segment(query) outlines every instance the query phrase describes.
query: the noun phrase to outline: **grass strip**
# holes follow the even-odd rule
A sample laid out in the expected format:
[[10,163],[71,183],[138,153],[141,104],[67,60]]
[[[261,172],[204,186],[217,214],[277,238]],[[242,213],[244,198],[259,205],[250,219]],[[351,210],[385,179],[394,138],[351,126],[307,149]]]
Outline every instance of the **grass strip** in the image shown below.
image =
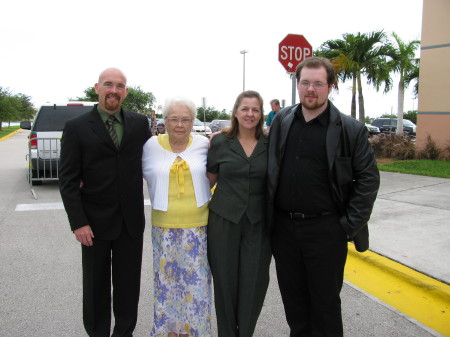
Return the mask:
[[379,170],[383,171],[403,173],[444,178],[450,178],[450,161],[428,160],[408,160],[406,161],[398,161],[389,163],[379,164],[378,165]]
[[19,126],[11,126],[7,127],[3,126],[1,131],[0,132],[0,138],[2,138],[19,129],[21,127]]

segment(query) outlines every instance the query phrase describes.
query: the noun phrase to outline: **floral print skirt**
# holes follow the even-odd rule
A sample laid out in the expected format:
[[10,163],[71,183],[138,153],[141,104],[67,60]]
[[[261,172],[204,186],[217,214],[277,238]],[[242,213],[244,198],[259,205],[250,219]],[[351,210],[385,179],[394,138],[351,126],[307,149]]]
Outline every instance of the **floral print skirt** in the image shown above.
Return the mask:
[[167,337],[168,333],[186,334],[190,336],[207,337],[211,336],[211,308],[212,302],[211,275],[207,255],[207,226],[192,228],[167,228],[152,226],[154,285],[154,319],[151,337]]

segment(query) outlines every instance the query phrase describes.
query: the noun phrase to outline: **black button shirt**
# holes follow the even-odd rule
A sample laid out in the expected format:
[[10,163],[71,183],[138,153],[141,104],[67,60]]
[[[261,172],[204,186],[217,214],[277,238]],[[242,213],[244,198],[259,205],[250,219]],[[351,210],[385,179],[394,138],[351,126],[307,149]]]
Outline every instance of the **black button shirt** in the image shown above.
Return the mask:
[[332,198],[329,179],[326,148],[326,139],[327,129],[329,122],[329,107],[317,117],[306,123],[301,110],[301,104],[295,112],[294,120],[289,131],[284,155],[281,167],[278,187],[275,197],[275,205],[280,210],[288,212],[297,212],[307,214],[314,214],[334,211],[338,208]]

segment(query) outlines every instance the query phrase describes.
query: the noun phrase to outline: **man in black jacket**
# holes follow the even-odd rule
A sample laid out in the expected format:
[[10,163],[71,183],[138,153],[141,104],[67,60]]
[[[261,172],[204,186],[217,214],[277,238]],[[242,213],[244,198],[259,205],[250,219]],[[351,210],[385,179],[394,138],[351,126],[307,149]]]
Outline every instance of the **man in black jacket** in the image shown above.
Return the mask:
[[290,336],[343,336],[340,295],[347,252],[347,241],[354,241],[357,251],[368,250],[368,223],[379,186],[379,174],[365,125],[343,114],[327,99],[336,79],[332,64],[325,58],[312,57],[305,60],[296,69],[297,87],[301,103],[288,107],[279,112],[272,123],[269,139],[268,182],[268,219],[272,232],[272,249],[276,264],[277,275],[287,320],[291,330]]
[[113,287],[113,308],[115,319],[115,324],[112,337],[128,337],[132,335],[137,319],[140,284],[144,225],[143,184],[141,159],[143,146],[151,135],[147,118],[143,115],[122,109],[121,105],[128,92],[125,75],[119,69],[109,68],[102,72],[95,86],[95,90],[99,97],[99,103],[89,112],[66,122],[61,143],[60,191],[69,222],[76,239],[81,243],[83,275],[83,318],[85,329],[89,336],[109,337],[111,322],[111,280]]

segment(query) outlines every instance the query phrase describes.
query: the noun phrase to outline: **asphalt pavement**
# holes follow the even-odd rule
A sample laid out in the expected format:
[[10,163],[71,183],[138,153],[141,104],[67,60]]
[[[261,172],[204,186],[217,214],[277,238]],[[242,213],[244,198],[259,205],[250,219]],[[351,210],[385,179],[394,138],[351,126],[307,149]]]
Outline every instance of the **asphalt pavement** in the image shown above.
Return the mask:
[[[0,310],[0,337],[59,336],[76,337],[85,335],[82,323],[81,280],[81,249],[70,231],[65,212],[62,208],[57,183],[45,183],[34,188],[38,200],[34,198],[26,181],[27,165],[25,158],[28,131],[21,131],[12,137],[0,142],[0,257],[0,296],[2,303]],[[444,284],[450,284],[450,179],[443,179],[393,173],[381,172],[381,186],[370,224],[370,250],[438,280]],[[345,337],[421,337],[450,335],[446,333],[442,335],[346,280],[342,292],[342,302]],[[273,260],[271,266],[271,280],[265,303],[254,336],[276,337],[289,335],[277,282]],[[150,226],[146,226],[139,317],[134,337],[148,336],[151,329],[153,311],[152,304],[152,268]],[[217,336],[216,323],[213,317],[213,336]],[[147,224],[150,216],[150,207],[146,206]]]

